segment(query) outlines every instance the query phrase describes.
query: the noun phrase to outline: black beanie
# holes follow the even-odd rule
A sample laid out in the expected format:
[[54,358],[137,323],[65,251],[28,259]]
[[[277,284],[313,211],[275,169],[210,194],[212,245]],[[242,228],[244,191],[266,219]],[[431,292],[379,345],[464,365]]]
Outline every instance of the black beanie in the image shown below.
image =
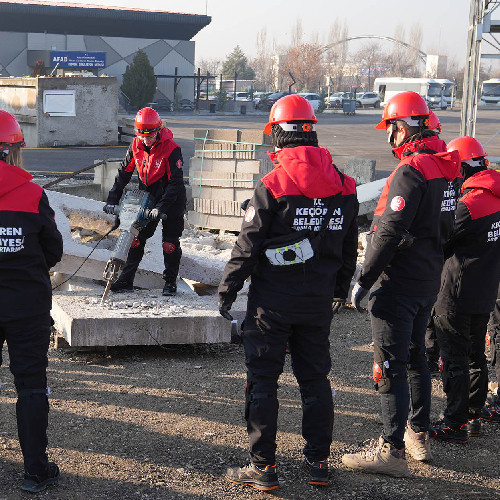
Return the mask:
[[[279,124],[273,124],[271,130],[271,138],[273,146],[279,149],[301,146],[318,146],[317,131],[302,132],[288,131],[283,130]],[[303,124],[306,123],[312,124],[314,122],[306,121],[290,121],[289,123]],[[296,128],[301,128],[300,126]]]

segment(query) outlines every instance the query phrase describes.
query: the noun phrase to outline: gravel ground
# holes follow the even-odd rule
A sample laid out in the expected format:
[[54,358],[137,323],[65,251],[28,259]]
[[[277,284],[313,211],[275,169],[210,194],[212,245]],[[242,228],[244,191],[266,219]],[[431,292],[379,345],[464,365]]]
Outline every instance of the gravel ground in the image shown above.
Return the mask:
[[[227,482],[222,475],[227,464],[240,463],[247,461],[245,423],[243,419],[244,355],[241,347],[229,345],[198,346],[109,348],[107,352],[77,352],[52,348],[49,353],[49,382],[52,390],[49,432],[50,458],[61,466],[61,483],[38,496],[54,499],[100,499],[104,498],[143,499],[187,498],[226,499],[264,498],[266,494]],[[485,423],[482,437],[471,439],[467,445],[433,443],[434,461],[428,465],[409,460],[412,477],[400,479],[355,473],[341,464],[341,454],[357,450],[365,441],[379,436],[381,429],[377,422],[378,398],[372,388],[371,375],[372,355],[369,316],[345,308],[333,321],[331,337],[332,370],[331,381],[336,390],[334,439],[330,461],[332,486],[320,489],[307,485],[301,466],[303,441],[300,434],[300,396],[288,362],[280,381],[280,407],[278,445],[278,466],[281,487],[268,495],[284,499],[325,498],[387,499],[500,498],[498,450],[500,446],[500,426]],[[0,369],[0,379],[3,383],[0,399],[0,499],[13,499],[30,497],[19,490],[22,464],[15,423],[15,389],[9,372],[7,350],[3,347],[4,365]],[[439,380],[433,380],[433,412],[436,416],[442,409],[444,402]]]

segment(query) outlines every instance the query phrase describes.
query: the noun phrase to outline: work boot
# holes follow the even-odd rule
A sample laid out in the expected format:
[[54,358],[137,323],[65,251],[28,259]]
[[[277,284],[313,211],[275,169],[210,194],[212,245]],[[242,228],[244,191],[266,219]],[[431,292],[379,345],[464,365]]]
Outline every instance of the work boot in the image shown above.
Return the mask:
[[42,475],[33,475],[26,473],[24,475],[24,479],[20,489],[33,493],[43,492],[48,486],[57,484],[59,479],[60,473],[58,466],[53,462],[49,462],[47,468],[46,474]]
[[428,435],[433,439],[449,442],[460,444],[465,444],[468,440],[467,428],[467,424],[460,425],[456,426],[450,426],[443,420],[439,420],[432,425]]
[[479,437],[481,434],[481,422],[480,418],[476,417],[474,418],[470,418],[467,424],[467,431],[468,437]]
[[132,283],[124,281],[123,281],[119,279],[113,283],[110,288],[111,291],[115,293],[119,293],[134,292],[134,288]]
[[263,491],[267,491],[277,489],[279,485],[276,465],[263,466],[262,468],[250,463],[249,465],[241,467],[236,466],[232,466],[227,469],[224,477],[231,482],[242,485],[249,485],[256,489]]
[[405,449],[398,450],[389,443],[386,442],[381,436],[378,441],[374,441],[364,450],[355,454],[347,454],[342,456],[342,462],[347,466],[353,469],[368,473],[376,473],[385,474],[396,477],[405,477],[410,474],[405,456]]
[[171,282],[166,281],[164,286],[162,294],[164,296],[172,296],[176,294],[177,292],[177,285],[175,281]]
[[305,469],[308,476],[308,483],[312,485],[324,486],[328,486],[328,464],[326,460],[316,461],[310,461],[305,457],[304,464]]
[[408,423],[404,434],[405,450],[413,459],[420,461],[430,461],[432,457],[429,435],[429,432],[415,432]]
[[500,423],[500,404],[486,404],[482,409],[480,415],[481,419],[489,422]]

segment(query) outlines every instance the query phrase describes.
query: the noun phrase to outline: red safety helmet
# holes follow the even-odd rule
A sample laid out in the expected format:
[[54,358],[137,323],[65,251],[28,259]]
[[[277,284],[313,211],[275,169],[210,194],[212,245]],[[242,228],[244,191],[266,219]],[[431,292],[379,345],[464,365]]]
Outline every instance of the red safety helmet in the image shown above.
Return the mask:
[[20,147],[25,146],[23,135],[20,127],[15,117],[6,111],[0,110],[0,143],[5,144],[12,146],[16,146]]
[[458,151],[462,162],[470,159],[488,156],[480,142],[473,138],[469,136],[464,136],[452,140],[448,144],[447,148],[448,152],[454,151]]
[[389,99],[383,111],[382,120],[376,125],[376,129],[387,129],[387,122],[394,120],[403,119],[408,117],[425,116],[429,116],[429,110],[425,101],[418,93],[411,91],[405,91],[395,95]]
[[436,114],[431,110],[429,110],[429,124],[428,126],[429,130],[435,130],[439,132],[440,134],[441,130],[441,124]]
[[292,94],[281,97],[273,106],[270,111],[269,120],[268,124],[264,127],[264,134],[271,134],[271,129],[273,124],[292,121],[305,121],[317,123],[317,119],[312,106],[305,98],[296,94]]
[[151,136],[155,134],[164,126],[159,115],[155,110],[149,107],[146,107],[139,110],[136,116],[135,121],[135,132],[137,136],[144,137]]

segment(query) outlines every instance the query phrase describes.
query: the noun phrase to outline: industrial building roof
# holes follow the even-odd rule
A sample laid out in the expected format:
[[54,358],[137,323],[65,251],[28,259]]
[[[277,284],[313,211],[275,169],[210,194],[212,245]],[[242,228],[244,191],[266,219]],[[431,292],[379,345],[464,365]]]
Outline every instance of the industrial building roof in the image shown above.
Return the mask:
[[206,15],[176,13],[119,7],[73,4],[56,2],[32,0],[12,0],[8,1],[0,0],[0,17],[2,21],[1,31],[17,32],[62,34],[157,39],[190,40],[203,28],[211,22],[211,17]]

